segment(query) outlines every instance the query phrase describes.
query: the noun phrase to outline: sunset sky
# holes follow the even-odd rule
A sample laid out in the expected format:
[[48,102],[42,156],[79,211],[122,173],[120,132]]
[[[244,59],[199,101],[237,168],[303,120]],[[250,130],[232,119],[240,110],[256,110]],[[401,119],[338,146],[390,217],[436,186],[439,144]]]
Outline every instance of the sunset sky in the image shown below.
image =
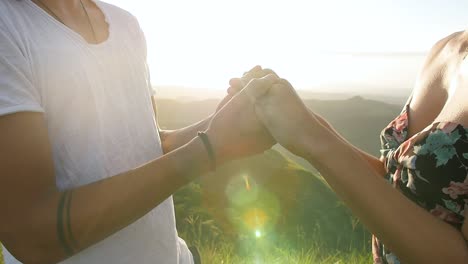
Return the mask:
[[329,0],[325,1],[303,0],[232,0],[181,0],[159,1],[127,0],[104,0],[128,10],[138,18],[147,38],[148,46],[148,57],[153,85],[176,85],[202,89],[226,89],[229,78],[237,76],[254,65],[259,64],[273,69],[283,77],[287,78],[299,89],[338,91],[349,89],[374,89],[379,92],[395,89],[406,90],[411,87],[426,53],[435,41],[455,31],[468,29],[468,1],[450,0],[355,0]]

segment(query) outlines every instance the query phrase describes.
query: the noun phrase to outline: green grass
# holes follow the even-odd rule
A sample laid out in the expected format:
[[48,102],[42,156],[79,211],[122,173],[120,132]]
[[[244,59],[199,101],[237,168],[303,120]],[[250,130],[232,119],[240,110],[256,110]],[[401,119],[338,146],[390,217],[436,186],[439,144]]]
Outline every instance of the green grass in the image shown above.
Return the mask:
[[212,264],[283,264],[368,264],[372,264],[372,258],[370,252],[364,252],[356,250],[351,252],[341,252],[339,251],[331,252],[326,249],[323,249],[319,247],[312,247],[308,249],[297,250],[280,248],[280,246],[271,248],[267,251],[263,250],[253,251],[246,254],[241,254],[237,253],[232,246],[224,244],[225,245],[216,245],[203,246],[199,248],[203,263]]
[[[203,263],[224,264],[296,264],[363,264],[372,263],[371,248],[371,235],[352,213],[336,196],[320,176],[304,169],[299,165],[275,151],[268,151],[264,154],[233,162],[217,169],[215,174],[205,179],[190,184],[180,189],[174,196],[178,233],[188,244],[196,246],[202,255]],[[249,188],[245,187],[248,175]]]
[[3,256],[2,251],[2,245],[0,242],[0,264],[4,264]]
[[[318,247],[314,247],[307,249],[300,250],[284,249],[277,247],[270,249],[267,253],[262,250],[244,255],[236,253],[233,246],[228,244],[220,244],[216,245],[203,246],[199,247],[203,263],[208,264],[280,264],[365,264],[371,264],[372,260],[370,252],[364,252],[356,250],[352,252],[328,252],[328,250]],[[0,245],[0,264],[4,264],[1,243]]]

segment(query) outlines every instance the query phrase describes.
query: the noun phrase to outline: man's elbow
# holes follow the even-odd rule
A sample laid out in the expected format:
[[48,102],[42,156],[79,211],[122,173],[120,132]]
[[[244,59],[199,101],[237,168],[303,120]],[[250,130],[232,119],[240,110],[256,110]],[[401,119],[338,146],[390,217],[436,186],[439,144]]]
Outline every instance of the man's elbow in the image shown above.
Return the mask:
[[57,263],[65,258],[58,256],[58,254],[54,254],[54,251],[51,246],[44,245],[38,241],[33,241],[37,239],[32,237],[28,239],[16,239],[8,241],[7,240],[3,241],[5,248],[19,261],[24,264],[40,264]]
[[37,224],[31,222],[35,217],[26,217],[15,222],[2,223],[3,229],[0,234],[0,240],[8,251],[19,261],[24,264],[49,263],[56,263],[64,259],[63,254],[56,245],[58,243],[47,234],[45,234],[43,229],[37,228]]

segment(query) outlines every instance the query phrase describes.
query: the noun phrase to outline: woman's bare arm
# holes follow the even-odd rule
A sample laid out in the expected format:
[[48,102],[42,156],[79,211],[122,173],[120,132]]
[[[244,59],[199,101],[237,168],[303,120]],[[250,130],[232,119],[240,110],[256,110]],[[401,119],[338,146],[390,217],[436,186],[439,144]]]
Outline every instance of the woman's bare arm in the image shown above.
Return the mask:
[[377,158],[366,152],[351,144],[334,129],[329,122],[319,115],[309,110],[309,111],[320,123],[324,128],[328,129],[328,131],[334,135],[340,140],[352,147],[357,154],[358,152],[360,156],[369,163],[370,166],[375,170],[376,174],[380,177],[384,177],[386,173],[383,162]]
[[366,226],[371,232],[375,234],[405,263],[466,263],[468,256],[468,248],[465,240],[467,235],[461,232],[450,225],[437,218],[407,198],[384,180],[361,154],[352,146],[333,133],[311,114],[289,83],[284,80],[279,80],[268,89],[256,88],[265,92],[254,91],[256,87],[250,87],[253,94],[261,94],[256,99],[256,113],[276,140],[282,145],[297,155],[302,156],[318,169],[328,183],[353,212]]
[[[303,142],[307,152],[306,157],[321,173],[335,191],[369,229],[375,234],[405,263],[465,263],[468,259],[468,248],[466,242],[468,234],[463,234],[448,224],[435,217],[404,196],[380,177],[376,177],[376,173],[365,159],[348,144],[339,139],[322,126],[316,124],[308,140]],[[315,150],[320,149],[320,153]]]

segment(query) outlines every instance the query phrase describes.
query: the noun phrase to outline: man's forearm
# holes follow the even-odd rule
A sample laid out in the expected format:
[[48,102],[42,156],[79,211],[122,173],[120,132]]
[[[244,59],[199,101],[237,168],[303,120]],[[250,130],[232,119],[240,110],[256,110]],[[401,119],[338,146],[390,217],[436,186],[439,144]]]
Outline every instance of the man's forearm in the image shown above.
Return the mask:
[[91,184],[63,192],[54,192],[27,210],[18,210],[17,223],[11,223],[11,240],[3,241],[13,254],[25,263],[52,263],[64,259],[122,229],[143,216],[162,202],[179,188],[187,183],[193,178],[206,172],[209,167],[209,159],[202,141],[197,138],[180,148],[160,158],[128,172]]

